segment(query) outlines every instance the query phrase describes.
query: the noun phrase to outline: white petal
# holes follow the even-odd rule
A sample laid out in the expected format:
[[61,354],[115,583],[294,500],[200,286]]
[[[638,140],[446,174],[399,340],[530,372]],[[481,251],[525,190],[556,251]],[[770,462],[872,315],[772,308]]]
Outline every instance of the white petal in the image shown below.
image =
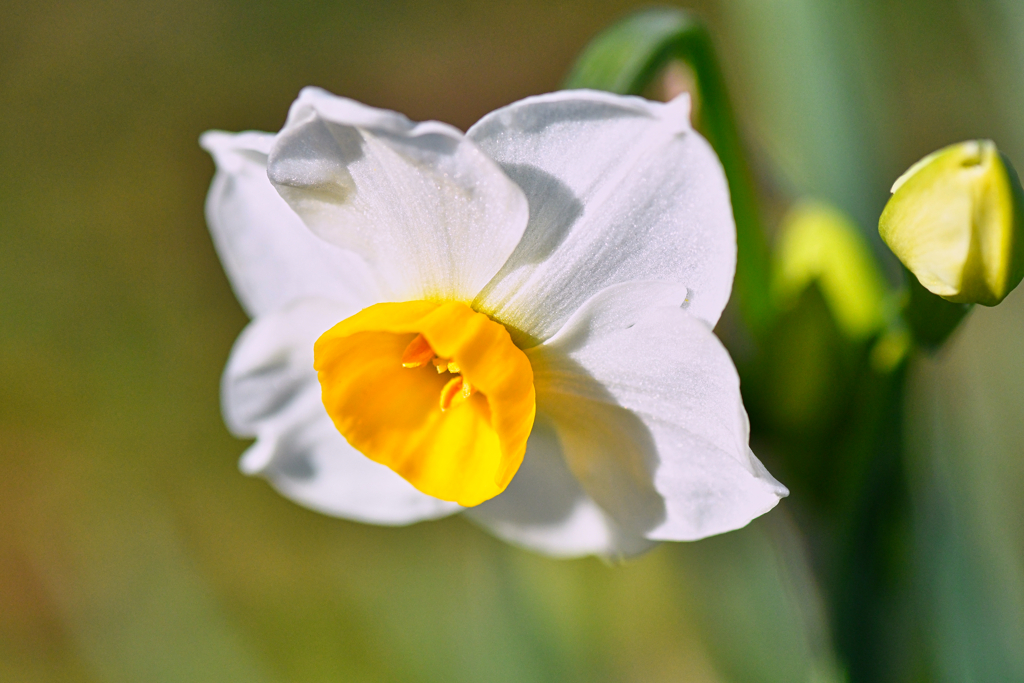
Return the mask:
[[662,280],[685,284],[692,292],[691,314],[714,326],[730,294],[735,266],[735,230],[724,171],[709,144],[689,126],[689,100],[685,95],[666,104],[590,91],[566,91],[525,99],[485,116],[467,134],[524,189],[530,204],[530,221],[521,242],[498,275],[477,298],[478,308],[528,334],[520,343],[538,342],[553,335],[583,302],[609,285],[634,280]]
[[256,443],[245,453],[239,466],[248,474],[258,474],[268,479],[280,492],[301,505],[332,515],[376,524],[404,524],[458,512],[459,506],[424,495],[388,468],[371,461],[350,446],[333,425],[322,404],[319,384],[313,366],[313,344],[322,332],[356,311],[349,306],[326,300],[305,299],[274,313],[259,317],[246,328],[235,345],[223,378],[222,395],[225,420],[237,436],[256,436]]
[[534,369],[539,411],[554,422],[568,465],[587,493],[623,527],[658,540],[691,540],[741,527],[771,508],[789,492],[770,476],[748,447],[748,424],[740,396],[738,377],[726,350],[703,322],[677,306],[644,307],[640,301],[671,299],[671,289],[656,283],[633,283],[609,288],[586,303],[553,338],[527,352]]
[[390,285],[393,299],[450,299],[471,300],[494,275],[514,249],[525,228],[529,210],[523,193],[499,168],[457,129],[437,122],[414,124],[400,114],[372,108],[313,88],[305,88],[296,101],[270,155],[269,177],[281,194],[312,229],[330,242],[361,254]]
[[267,157],[275,136],[266,133],[250,132],[234,134],[211,130],[201,137],[200,143],[214,158],[217,168],[206,202],[206,215],[215,246],[238,298],[250,317],[274,310],[295,299],[312,296],[322,296],[356,304],[360,308],[381,299],[374,277],[360,258],[317,237],[306,227],[269,182],[266,169]]
[[531,433],[523,463],[508,487],[502,494],[476,507],[467,509],[465,514],[503,540],[525,548],[557,557],[574,557],[588,555],[619,557],[635,555],[650,548],[653,544],[639,535],[625,533],[587,496],[566,465],[552,427],[538,420]]

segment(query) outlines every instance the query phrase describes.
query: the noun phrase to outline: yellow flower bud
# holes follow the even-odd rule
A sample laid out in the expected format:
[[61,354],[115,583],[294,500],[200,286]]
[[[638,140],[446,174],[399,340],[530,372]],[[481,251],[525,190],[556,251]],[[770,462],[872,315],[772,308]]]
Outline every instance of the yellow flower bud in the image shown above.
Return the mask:
[[879,231],[883,240],[927,290],[947,300],[958,303],[976,303],[992,306],[1002,301],[1024,277],[1024,196],[1019,179],[1008,159],[998,151],[992,141],[978,140],[955,144],[934,152],[915,164],[897,180],[892,189],[893,194],[880,217]]

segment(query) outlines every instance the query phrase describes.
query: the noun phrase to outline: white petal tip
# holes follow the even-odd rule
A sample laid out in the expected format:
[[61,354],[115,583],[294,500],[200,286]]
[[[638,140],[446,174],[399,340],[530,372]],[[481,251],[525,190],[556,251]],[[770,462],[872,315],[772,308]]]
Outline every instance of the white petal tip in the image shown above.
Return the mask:
[[668,522],[646,533],[645,538],[652,541],[691,542],[741,529],[747,526],[754,520],[769,512],[779,504],[781,497],[772,491],[766,491],[762,494],[753,494],[754,499],[728,510],[719,510],[696,520],[692,519],[684,521]]
[[777,480],[771,474],[754,454],[753,451],[748,449],[748,455],[754,470],[754,475],[766,485],[773,495],[780,499],[789,496],[789,490]]
[[239,173],[245,165],[239,157],[239,153],[252,152],[259,154],[268,154],[275,136],[269,133],[254,131],[249,131],[234,133],[218,130],[210,130],[203,133],[199,139],[199,145],[213,157],[219,169],[232,173]]
[[673,126],[673,131],[678,134],[692,131],[691,120],[691,99],[690,94],[683,92],[664,105],[663,117],[666,122]]
[[334,97],[331,93],[324,89],[317,86],[305,86],[300,91],[297,99],[301,100],[314,99],[325,97],[329,98]]
[[242,473],[249,476],[256,476],[264,472],[273,459],[275,448],[274,440],[267,438],[258,438],[256,442],[245,451],[239,461],[239,468]]
[[200,147],[208,152],[213,153],[214,151],[223,147],[226,140],[232,135],[227,132],[219,130],[208,130],[201,134],[199,138],[199,143]]
[[402,114],[389,110],[376,108],[345,97],[336,95],[319,87],[307,86],[302,89],[290,108],[286,128],[291,127],[314,116],[342,125],[384,130],[392,133],[403,134],[414,128],[415,124]]

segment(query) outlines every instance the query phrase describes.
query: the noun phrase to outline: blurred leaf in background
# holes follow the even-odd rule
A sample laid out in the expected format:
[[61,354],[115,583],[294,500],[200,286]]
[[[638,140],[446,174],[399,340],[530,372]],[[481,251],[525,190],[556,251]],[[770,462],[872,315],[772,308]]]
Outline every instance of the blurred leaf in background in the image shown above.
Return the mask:
[[[1024,478],[1024,406],[1020,400],[1006,400],[1019,395],[1024,384],[1024,352],[1021,348],[1021,334],[1024,330],[1024,296],[1018,290],[996,311],[976,310],[960,335],[939,358],[922,361],[914,373],[908,413],[908,477],[912,494],[915,553],[915,603],[926,628],[937,681],[1024,681],[1024,511],[1019,490]],[[1008,315],[989,315],[1007,309]]]

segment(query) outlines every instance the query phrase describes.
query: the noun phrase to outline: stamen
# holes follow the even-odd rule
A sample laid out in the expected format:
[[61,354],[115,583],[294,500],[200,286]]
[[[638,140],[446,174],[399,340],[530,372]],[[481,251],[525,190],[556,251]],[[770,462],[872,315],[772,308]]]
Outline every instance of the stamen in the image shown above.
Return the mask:
[[413,368],[420,367],[435,358],[436,354],[422,334],[420,334],[407,346],[402,356],[402,364],[404,368]]
[[443,412],[462,403],[469,399],[476,391],[464,377],[460,375],[456,375],[443,387],[440,397],[440,407]]
[[457,402],[460,403],[466,399],[462,396],[464,385],[464,381],[461,375],[457,375],[447,382],[443,388],[440,395],[440,407],[442,411],[448,410],[453,404],[457,405],[456,400],[462,398]]
[[438,375],[448,371],[453,376],[443,387],[440,396],[440,409],[445,411],[464,402],[472,396],[476,390],[461,375],[461,368],[457,362],[438,357],[423,335],[419,334],[408,345],[402,355],[402,364],[404,368],[415,368],[423,366],[429,362],[436,368]]

